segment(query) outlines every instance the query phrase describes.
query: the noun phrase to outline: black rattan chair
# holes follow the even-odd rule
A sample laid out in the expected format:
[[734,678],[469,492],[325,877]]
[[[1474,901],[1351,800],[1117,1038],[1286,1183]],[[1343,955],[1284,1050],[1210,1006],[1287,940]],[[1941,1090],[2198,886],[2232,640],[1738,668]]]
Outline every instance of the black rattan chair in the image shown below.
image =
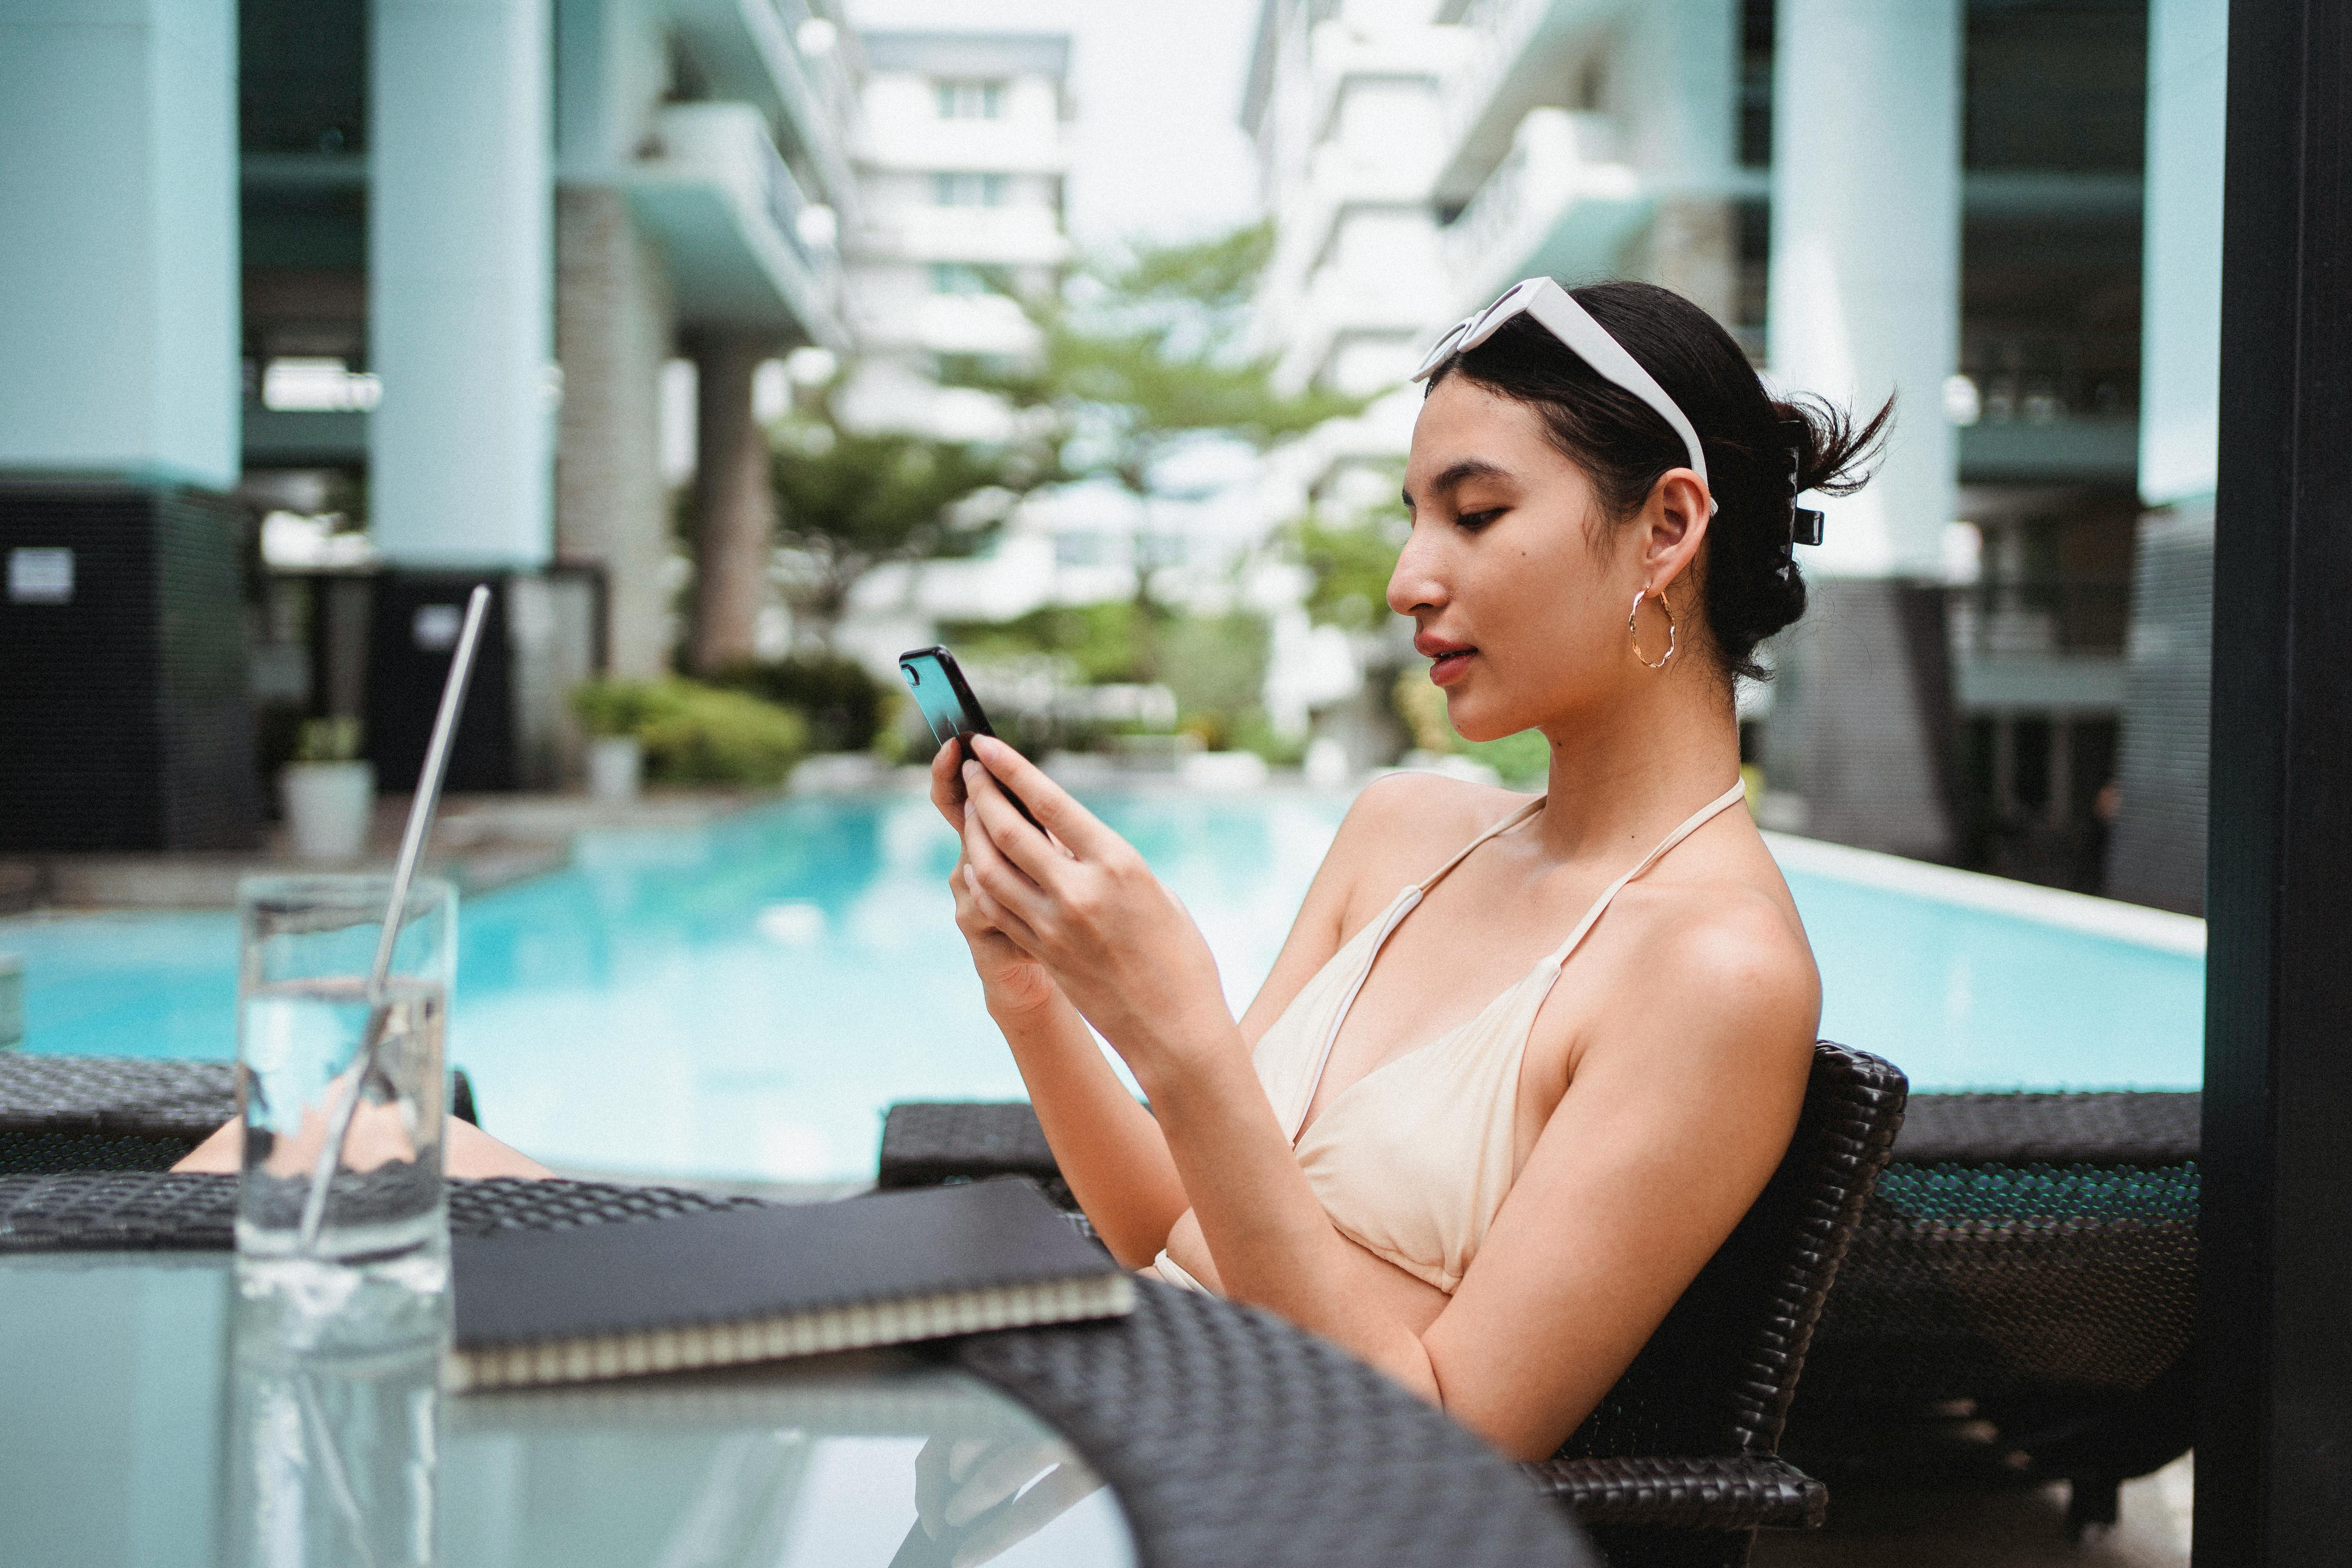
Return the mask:
[[2013,1486],[2067,1479],[2074,1529],[2116,1521],[2119,1482],[2160,1468],[2194,1443],[2199,1100],[2194,1092],[1918,1095],[1858,1232],[1819,1332],[1786,1445],[1807,1468],[1838,1485]]
[[[1774,1454],[1813,1329],[1863,1206],[1901,1123],[1906,1087],[1901,1072],[1876,1058],[1822,1041],[1792,1147],[1764,1194],[1618,1384],[1552,1460],[1523,1468],[1540,1489],[1570,1506],[1614,1564],[1744,1564],[1758,1529],[1817,1526],[1826,1508],[1827,1489]],[[1018,1104],[899,1105],[887,1114],[877,1180],[886,1187],[1003,1173],[1058,1175],[1030,1107]]]
[[[231,1062],[35,1055],[0,1050],[0,1174],[102,1171],[165,1171],[236,1112],[236,1066]],[[467,1122],[478,1121],[471,1086],[462,1068],[452,1074],[451,1112]]]

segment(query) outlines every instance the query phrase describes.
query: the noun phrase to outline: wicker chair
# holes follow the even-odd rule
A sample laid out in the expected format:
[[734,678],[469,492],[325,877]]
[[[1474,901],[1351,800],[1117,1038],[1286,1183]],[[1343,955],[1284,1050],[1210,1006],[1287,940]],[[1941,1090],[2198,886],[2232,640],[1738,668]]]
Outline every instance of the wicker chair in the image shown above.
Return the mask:
[[[1774,1454],[1812,1331],[1851,1236],[1901,1121],[1906,1089],[1901,1072],[1876,1058],[1822,1041],[1791,1148],[1763,1195],[1616,1385],[1552,1460],[1523,1468],[1539,1488],[1570,1506],[1613,1564],[1744,1564],[1758,1528],[1810,1528],[1822,1522],[1827,1489]],[[878,1180],[886,1187],[1009,1173],[1058,1180],[1051,1152],[1027,1104],[897,1105],[887,1117]]]
[[[165,1171],[236,1112],[236,1065],[230,1062],[35,1055],[0,1051],[0,1174],[102,1171]],[[462,1068],[453,1072],[451,1112],[468,1122],[478,1121],[472,1089]]]
[[2194,1442],[2200,1099],[2194,1092],[1918,1095],[1856,1236],[1819,1331],[1786,1445],[1809,1470],[1836,1484],[1979,1484],[1997,1488],[2067,1479],[2073,1528],[2115,1521],[2119,1482],[2160,1468]]

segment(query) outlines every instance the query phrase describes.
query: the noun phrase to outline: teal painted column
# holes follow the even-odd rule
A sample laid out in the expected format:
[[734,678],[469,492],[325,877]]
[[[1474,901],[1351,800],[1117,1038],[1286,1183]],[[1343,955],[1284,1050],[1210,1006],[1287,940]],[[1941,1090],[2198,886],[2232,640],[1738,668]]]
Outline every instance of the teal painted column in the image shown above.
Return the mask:
[[2227,0],[2152,0],[2149,26],[2139,486],[2147,504],[2161,505],[2213,494],[2219,410]]
[[1826,544],[1801,556],[1807,571],[1834,576],[1922,578],[1940,575],[1943,531],[1953,517],[1958,444],[1941,409],[1943,382],[1958,368],[1962,10],[1957,0],[1780,0],[1775,67],[1769,340],[1770,367],[1781,383],[1872,410],[1893,391],[1900,395],[1901,418],[1874,482],[1856,496],[1821,500],[1828,518]]
[[241,469],[235,11],[233,0],[0,0],[0,473],[62,475],[228,489]]
[[374,0],[371,11],[369,295],[371,363],[382,379],[382,400],[370,416],[370,531],[394,567],[495,570],[543,566],[551,554],[551,468],[556,390],[552,372],[548,0]]

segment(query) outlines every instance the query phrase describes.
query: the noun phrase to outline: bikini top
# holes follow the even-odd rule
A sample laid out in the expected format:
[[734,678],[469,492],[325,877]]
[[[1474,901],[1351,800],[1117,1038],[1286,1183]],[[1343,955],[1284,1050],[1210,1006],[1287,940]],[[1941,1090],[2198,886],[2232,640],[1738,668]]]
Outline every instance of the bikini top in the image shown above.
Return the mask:
[[1601,892],[1559,947],[1471,1018],[1391,1060],[1334,1096],[1302,1137],[1301,1128],[1340,1029],[1384,942],[1436,883],[1485,842],[1528,821],[1545,803],[1533,799],[1477,837],[1427,879],[1402,889],[1383,912],[1336,952],[1256,1042],[1255,1069],[1316,1194],[1338,1229],[1371,1251],[1450,1295],[1457,1288],[1517,1173],[1513,1135],[1518,1069],[1535,1018],[1567,961],[1622,889],[1716,816],[1744,798],[1744,785],[1737,783],[1682,823],[1641,861]]

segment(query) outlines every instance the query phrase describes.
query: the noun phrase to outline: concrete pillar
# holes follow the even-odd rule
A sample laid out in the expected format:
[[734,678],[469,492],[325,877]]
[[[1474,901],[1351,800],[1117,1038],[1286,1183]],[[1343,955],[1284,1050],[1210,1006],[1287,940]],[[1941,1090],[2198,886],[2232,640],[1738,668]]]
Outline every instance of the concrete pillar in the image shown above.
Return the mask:
[[696,673],[706,675],[754,656],[758,616],[767,595],[767,574],[772,542],[773,499],[766,439],[752,413],[752,379],[758,364],[775,352],[764,337],[713,332],[693,345],[698,372],[698,468],[695,483],[696,549],[695,615],[691,638],[691,663]]
[[669,500],[660,469],[660,376],[671,351],[673,328],[667,277],[659,258],[636,233],[621,193],[608,186],[565,186],[557,195],[557,346],[565,383],[555,473],[555,549],[561,561],[599,564],[605,576],[608,668],[614,675],[643,679],[662,674],[669,658],[669,594],[663,571],[670,552]]
[[1899,424],[1874,479],[1859,496],[1816,499],[1827,514],[1826,545],[1799,552],[1811,592],[1809,616],[1774,643],[1784,682],[1764,737],[1769,784],[1803,799],[1805,833],[1841,842],[1939,861],[1954,853],[1953,684],[1940,587],[1943,534],[1954,513],[1958,444],[1941,409],[1942,384],[1958,363],[1961,6],[1958,0],[1780,0],[1775,66],[1768,357],[1780,385],[1824,395],[1867,416],[1891,392],[1899,395]]
[[2218,411],[2227,6],[2223,0],[2151,0],[2145,185],[2142,373],[2139,476],[2142,497],[2152,507],[2211,494],[2215,488]]
[[241,468],[235,7],[231,0],[114,0],[104,5],[0,0],[0,471],[233,489]]
[[1769,364],[1780,383],[1874,409],[1891,391],[1901,395],[1901,422],[1875,481],[1854,498],[1826,499],[1827,544],[1803,556],[1810,574],[1871,577],[1933,577],[1940,573],[1943,531],[1954,515],[1956,436],[1941,412],[1942,383],[1957,370],[1959,303],[1961,5],[1956,0],[1780,0],[1774,89],[1772,213],[1768,338]]
[[1739,21],[1738,0],[1658,0],[1627,9],[1622,41],[1602,105],[1627,130],[1627,155],[1659,199],[1647,240],[1643,275],[1696,302],[1728,327],[1734,322],[1737,306],[1737,229],[1727,192],[1737,176]]
[[2208,778],[2217,447],[2227,8],[2222,0],[2153,0],[2149,20],[2139,479],[2142,498],[2153,510],[2140,519],[2134,575],[2126,700],[2118,769],[2120,805],[2106,868],[2113,896],[2201,914],[2207,866]]
[[371,6],[370,359],[383,385],[370,424],[371,531],[388,563],[406,568],[538,568],[551,556],[550,480],[554,396],[551,347],[549,16],[547,0],[373,0]]

